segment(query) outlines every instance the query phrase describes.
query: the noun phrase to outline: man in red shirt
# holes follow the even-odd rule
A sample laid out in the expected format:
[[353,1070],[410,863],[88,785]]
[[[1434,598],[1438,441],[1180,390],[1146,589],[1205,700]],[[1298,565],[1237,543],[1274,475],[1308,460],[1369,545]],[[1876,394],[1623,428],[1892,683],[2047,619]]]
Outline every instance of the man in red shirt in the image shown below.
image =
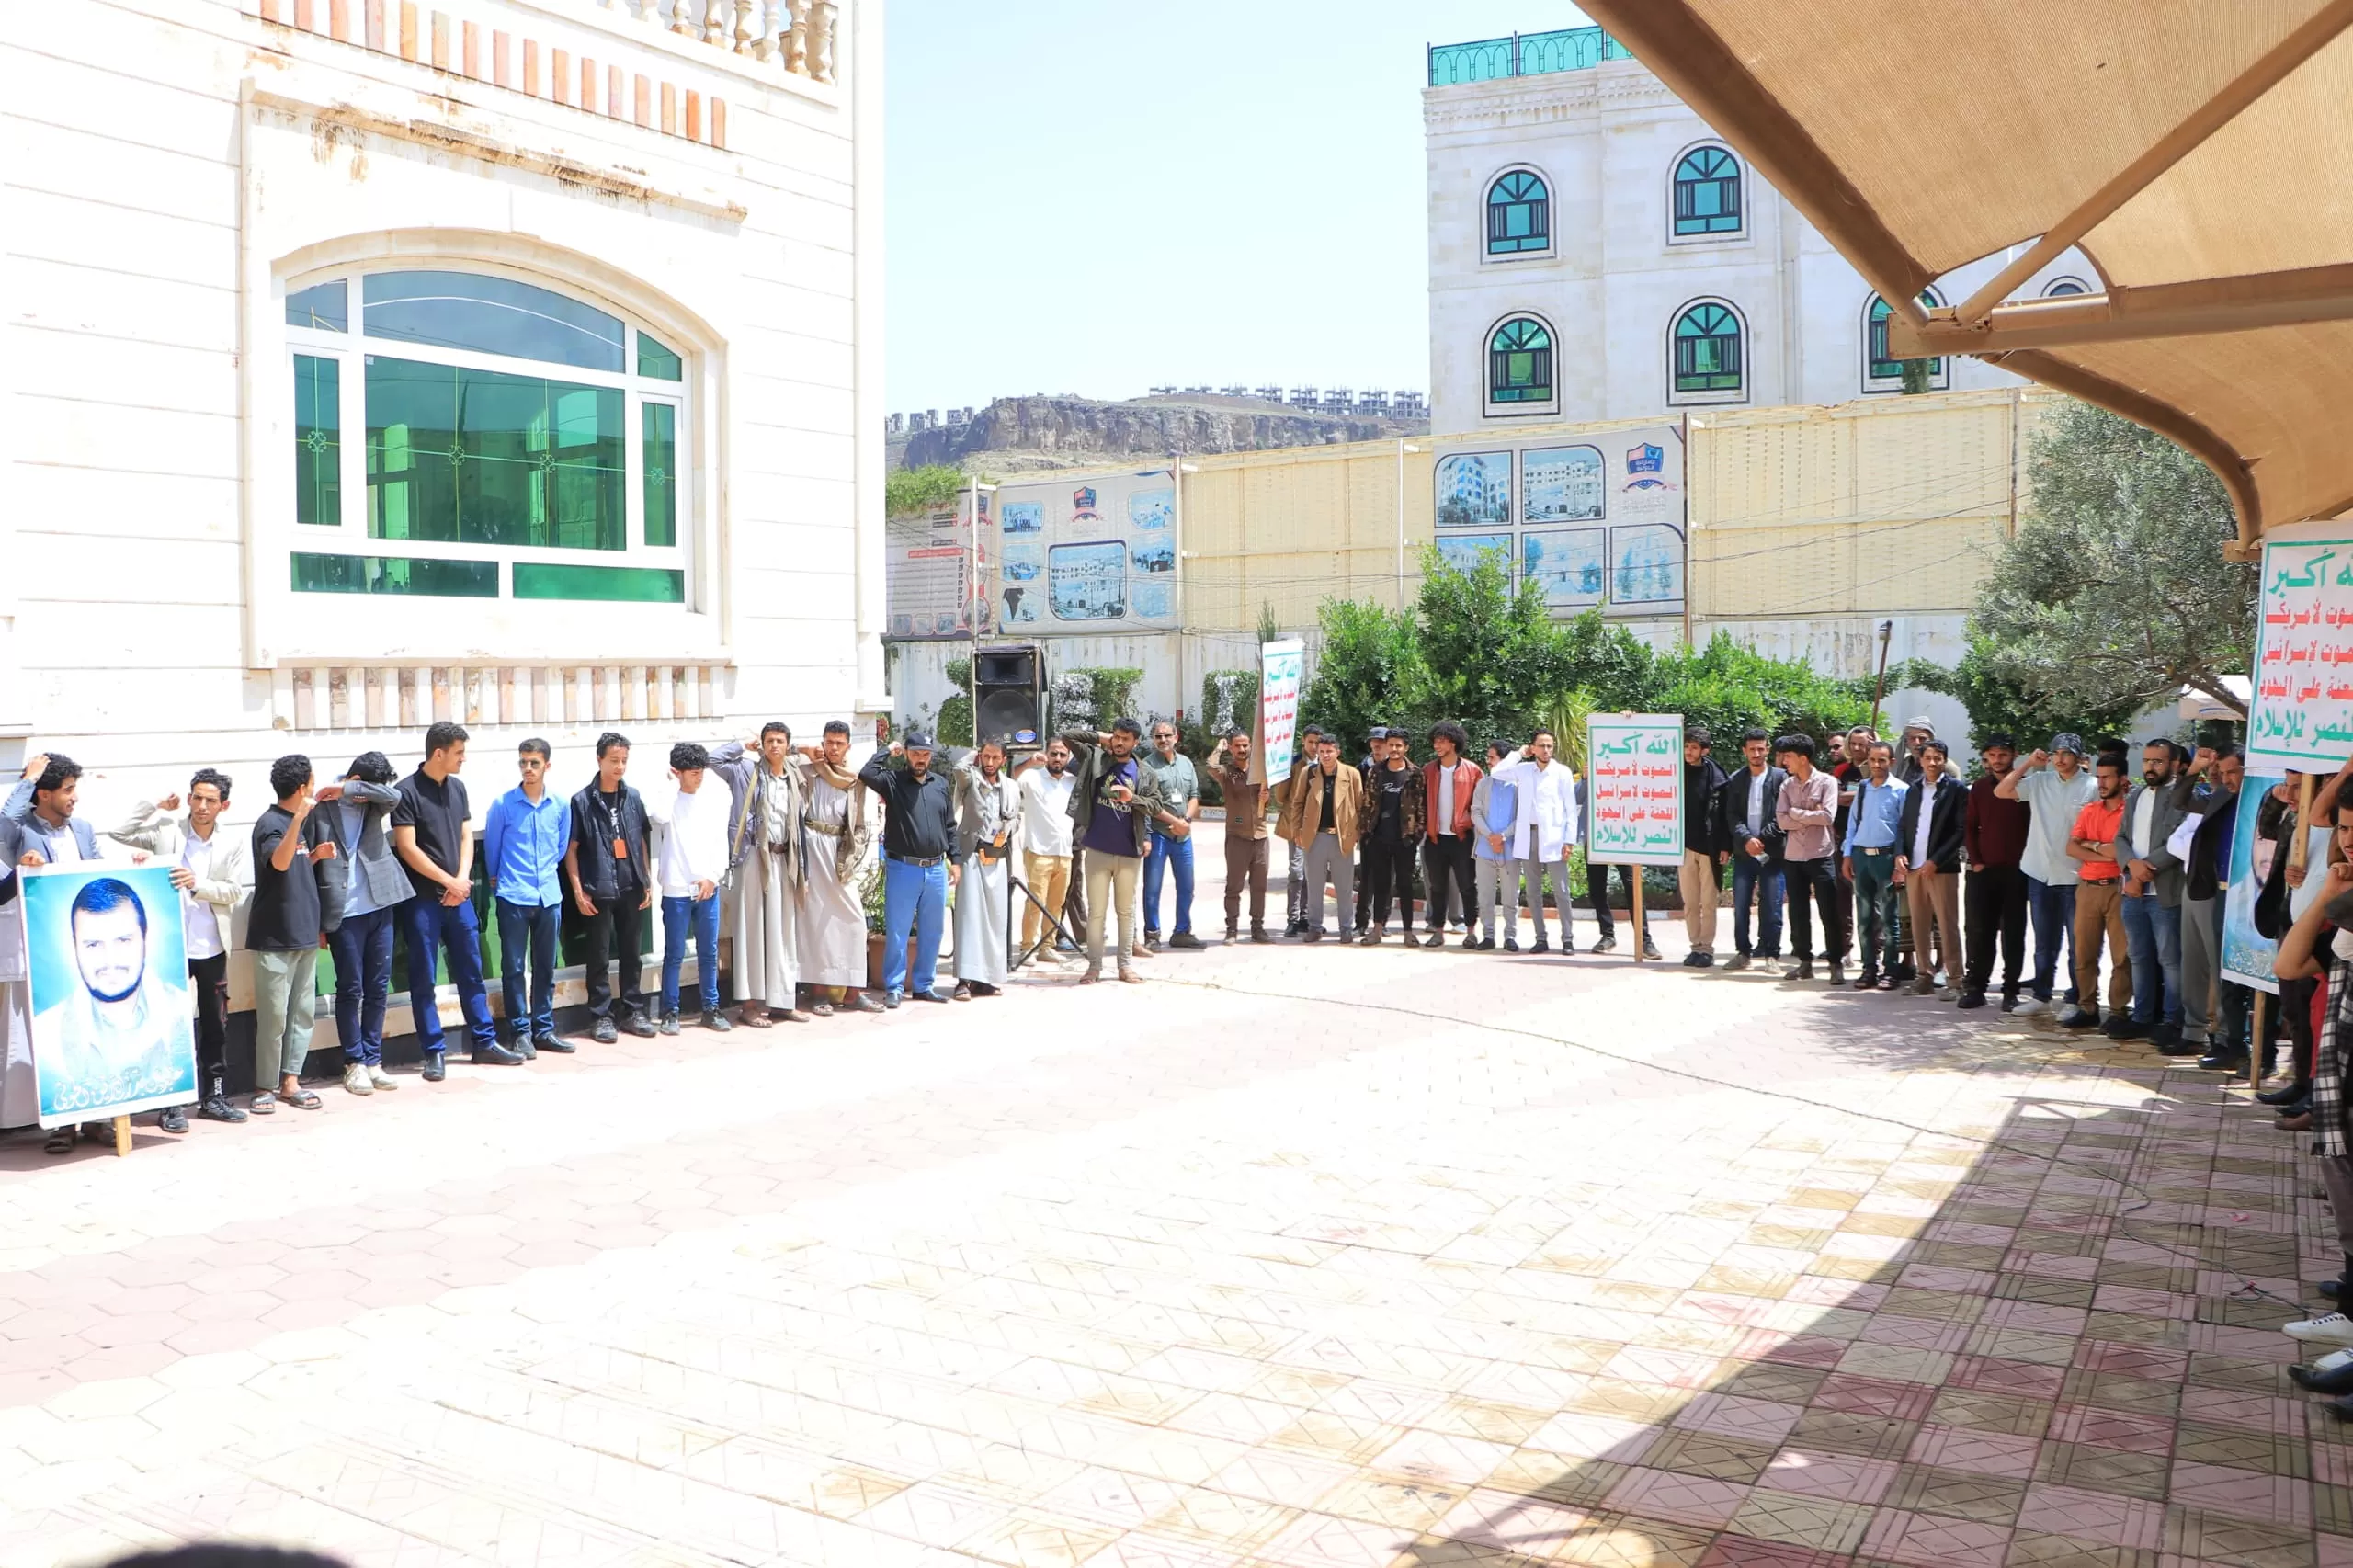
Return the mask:
[[1979,747],[1984,769],[1970,788],[1964,816],[1964,858],[1967,867],[1965,926],[1966,971],[1959,1004],[1963,1009],[1985,1006],[1997,939],[2004,963],[2002,1011],[2014,1010],[2023,979],[2029,887],[2020,866],[2028,837],[2031,809],[2022,801],[1999,798],[1995,790],[2016,760],[2016,744],[2008,735],[1988,736]]
[[2121,910],[2120,871],[2115,845],[2124,819],[2125,773],[2121,756],[2103,753],[2096,765],[2097,797],[2081,810],[2071,831],[2067,853],[2081,865],[2081,881],[2076,893],[2074,937],[2079,1005],[2059,1020],[2067,1028],[2090,1028],[2098,1026],[2097,989],[2100,942],[2105,932],[2110,964],[2109,1004],[2110,1014],[2131,1006],[2131,976]]

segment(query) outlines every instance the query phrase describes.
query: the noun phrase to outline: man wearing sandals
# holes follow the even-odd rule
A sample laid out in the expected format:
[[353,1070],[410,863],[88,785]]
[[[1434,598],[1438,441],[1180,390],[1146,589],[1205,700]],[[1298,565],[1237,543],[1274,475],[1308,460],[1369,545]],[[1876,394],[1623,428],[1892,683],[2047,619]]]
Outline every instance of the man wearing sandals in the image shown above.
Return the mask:
[[1165,807],[1153,771],[1141,766],[1134,754],[1142,728],[1134,719],[1121,717],[1108,733],[1071,732],[1062,737],[1078,760],[1071,803],[1075,839],[1086,850],[1086,901],[1092,915],[1088,926],[1088,963],[1081,983],[1098,983],[1107,937],[1114,919],[1118,924],[1117,974],[1120,981],[1138,984],[1142,978],[1131,966],[1135,946],[1136,892],[1139,869],[1149,850],[1153,824],[1182,835],[1185,818]]
[[269,778],[275,803],[262,812],[251,833],[255,889],[245,945],[254,957],[256,1091],[250,1105],[255,1114],[273,1114],[281,1100],[304,1110],[320,1108],[320,1097],[299,1081],[314,1028],[316,958],[340,912],[342,879],[329,876],[325,865],[335,857],[335,835],[313,820],[313,805],[339,798],[339,786],[313,791],[312,761],[302,755],[288,755],[273,763]]
[[731,790],[728,870],[733,903],[733,951],[739,1020],[747,1027],[765,1029],[778,1021],[807,1022],[796,1005],[800,979],[798,919],[811,844],[805,828],[806,756],[795,754],[790,726],[773,719],[764,725],[753,745],[728,741],[710,751],[711,768]]

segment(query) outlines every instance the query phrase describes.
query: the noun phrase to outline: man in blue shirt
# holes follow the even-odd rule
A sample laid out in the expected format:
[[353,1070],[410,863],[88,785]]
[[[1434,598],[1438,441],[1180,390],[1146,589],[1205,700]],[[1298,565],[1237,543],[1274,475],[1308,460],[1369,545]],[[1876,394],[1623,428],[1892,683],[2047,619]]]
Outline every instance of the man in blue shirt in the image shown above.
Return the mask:
[[1899,823],[1907,786],[1892,776],[1893,756],[1891,744],[1879,741],[1869,749],[1866,778],[1859,787],[1843,846],[1843,866],[1855,889],[1858,949],[1862,970],[1854,984],[1859,990],[1894,989],[1897,957],[1896,903],[1900,882],[1895,864],[1901,846]]
[[[528,1059],[543,1051],[569,1054],[574,1048],[556,1036],[552,1020],[553,980],[563,905],[558,869],[571,839],[570,804],[545,790],[545,775],[552,755],[547,741],[531,737],[518,747],[519,785],[494,801],[485,822],[483,848],[496,907],[505,1011],[512,1051]],[[529,997],[526,1006],[524,971],[527,956],[530,966]]]

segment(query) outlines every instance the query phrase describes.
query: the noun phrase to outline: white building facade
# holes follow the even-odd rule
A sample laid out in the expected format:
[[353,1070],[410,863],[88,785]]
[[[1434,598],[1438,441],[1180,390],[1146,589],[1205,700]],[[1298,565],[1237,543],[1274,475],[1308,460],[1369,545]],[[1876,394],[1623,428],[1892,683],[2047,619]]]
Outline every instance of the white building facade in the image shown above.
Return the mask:
[[[1512,423],[1648,417],[1686,408],[1833,403],[1903,391],[1903,369],[1887,356],[1883,304],[1847,261],[1664,85],[1595,27],[1433,47],[1424,100],[1427,175],[1432,429],[1438,434],[1507,428]],[[2097,285],[2086,261],[2071,250],[2019,291],[2028,296],[2087,291]],[[1931,390],[2009,386],[2018,379],[1973,360],[1931,361]],[[1995,256],[1958,270],[1935,286],[1935,303],[1956,304],[2006,259]]]
[[269,759],[299,750],[336,778],[358,752],[381,749],[405,772],[436,718],[469,724],[475,820],[513,780],[516,742],[544,735],[565,793],[590,776],[596,735],[618,728],[637,743],[636,783],[658,785],[669,740],[733,736],[779,717],[811,737],[823,720],[886,709],[881,656],[881,5],[875,0],[124,0],[6,7],[0,46],[14,90],[4,108],[6,435],[0,437],[0,766],[58,751],[84,764],[83,807],[101,827],[211,765],[237,780],[228,821],[240,832],[267,802]]

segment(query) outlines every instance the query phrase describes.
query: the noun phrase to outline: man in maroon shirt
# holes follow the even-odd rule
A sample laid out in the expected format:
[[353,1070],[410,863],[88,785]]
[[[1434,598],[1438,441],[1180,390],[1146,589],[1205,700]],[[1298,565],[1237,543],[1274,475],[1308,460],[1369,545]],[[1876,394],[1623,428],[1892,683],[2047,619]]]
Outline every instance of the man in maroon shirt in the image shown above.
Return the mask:
[[1997,937],[2004,963],[2002,1011],[2014,1010],[2022,979],[2029,890],[2020,863],[2027,841],[2031,808],[2023,801],[1997,797],[1995,790],[2016,761],[2016,745],[2008,735],[1986,737],[1980,747],[1984,767],[1968,792],[1964,820],[1966,972],[1959,1006],[1971,1009],[1986,1006]]

